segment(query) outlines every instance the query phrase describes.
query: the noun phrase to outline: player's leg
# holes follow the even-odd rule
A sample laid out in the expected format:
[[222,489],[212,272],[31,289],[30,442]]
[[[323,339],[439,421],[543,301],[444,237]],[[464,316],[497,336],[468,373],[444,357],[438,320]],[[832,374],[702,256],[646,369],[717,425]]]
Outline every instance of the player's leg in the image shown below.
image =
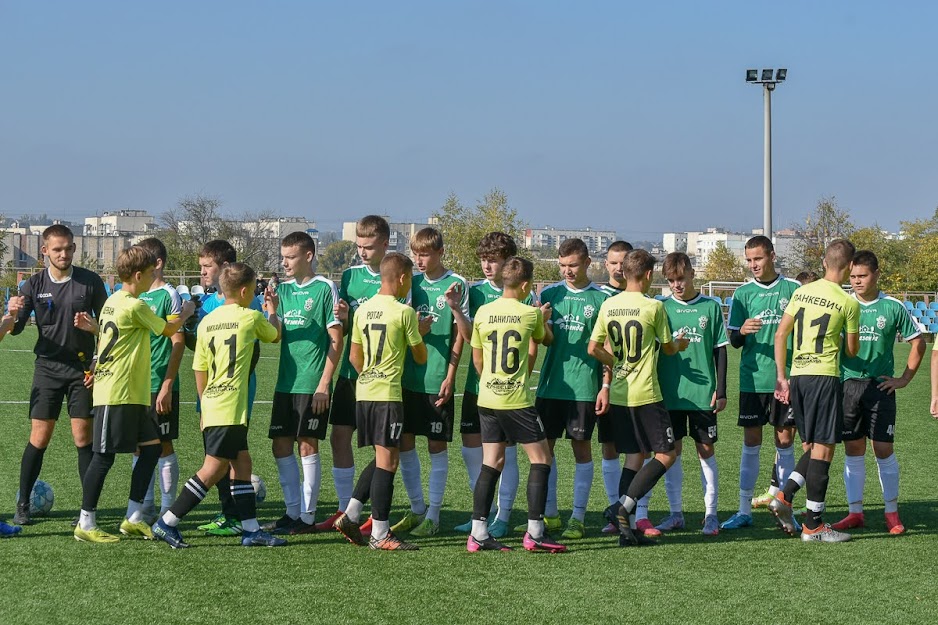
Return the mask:
[[473,494],[473,508],[470,532],[467,542],[467,551],[474,552],[486,550],[507,551],[511,549],[490,536],[488,518],[490,513],[501,471],[504,464],[505,436],[493,413],[480,415],[482,430],[487,435],[483,446],[483,461]]
[[389,519],[394,487],[394,477],[400,462],[399,442],[404,425],[403,402],[373,402],[374,417],[372,421],[375,426],[373,436],[376,458],[376,465],[371,488],[373,521],[369,547],[376,550],[417,550],[418,546],[403,541],[391,531]]
[[264,530],[274,532],[287,532],[300,517],[301,503],[300,469],[296,459],[295,446],[303,418],[311,411],[311,396],[307,394],[298,394],[275,392],[272,404],[271,419],[268,433],[282,491],[285,505],[285,513],[275,521],[265,524]]
[[[355,382],[340,376],[335,385],[330,413],[330,423],[332,427],[330,435],[330,445],[333,457],[333,467],[332,471],[338,502],[338,511],[340,512],[345,510],[355,485],[355,473],[354,456],[352,450],[352,440],[356,427]],[[318,530],[330,529],[335,520],[338,516],[338,512],[317,527]]]
[[262,530],[257,519],[256,508],[256,495],[251,481],[252,469],[252,459],[247,447],[246,429],[242,448],[232,462],[232,495],[238,507],[239,518],[241,519],[243,531],[241,538],[241,545],[247,547],[265,547],[282,546],[287,544],[286,540]]
[[208,427],[203,432],[203,438],[207,452],[201,467],[195,474],[186,481],[178,496],[167,511],[162,514],[152,528],[154,538],[166,542],[173,548],[188,548],[178,529],[179,522],[200,503],[204,500],[208,492],[224,476],[229,475],[231,459],[223,456],[233,455],[230,446],[225,443],[227,428],[217,427]]
[[529,551],[545,551],[553,553],[566,551],[566,547],[551,538],[545,526],[544,515],[547,499],[547,485],[551,469],[550,465],[552,454],[546,439],[543,423],[534,407],[517,410],[496,411],[496,416],[500,422],[507,438],[522,446],[530,463],[527,485],[527,493],[528,521],[523,543],[524,548]]
[[[686,411],[670,411],[671,420],[675,442],[676,461],[667,471],[664,478],[665,490],[669,506],[669,515],[653,528],[659,533],[683,529],[685,525],[683,510],[682,494],[683,484],[683,465],[681,459],[683,447],[683,440],[689,433],[689,424],[693,427],[692,417],[693,413]],[[645,531],[646,536],[655,534]],[[651,490],[646,497],[650,496]]]
[[869,410],[871,416],[869,432],[877,465],[884,503],[886,528],[892,534],[901,534],[905,532],[904,526],[900,520],[898,512],[899,480],[899,467],[894,450],[894,441],[896,417],[896,403],[895,394],[888,394],[880,390],[873,385],[870,391],[871,399]]
[[[316,531],[315,522],[319,496],[321,491],[322,471],[319,453],[319,436],[304,436],[299,439],[299,450],[303,475],[302,494],[302,504],[299,522],[290,533],[295,534],[311,533]],[[322,436],[324,439],[326,427],[325,422],[327,420],[325,415],[321,415],[322,425]]]
[[[483,446],[481,433],[480,418],[477,405],[477,393],[465,392],[462,400],[460,429],[462,445],[461,452],[467,472],[470,491],[474,493],[477,480],[483,465]],[[453,529],[458,532],[470,532],[472,524],[472,518],[467,522],[457,526]]]
[[717,516],[718,496],[718,471],[715,456],[715,444],[718,438],[717,414],[709,411],[703,411],[693,414],[691,421],[690,433],[694,441],[701,468],[701,482],[704,495],[705,513],[703,535],[717,535],[719,531],[719,524]]
[[[601,446],[601,470],[604,488],[610,506],[618,501],[618,486],[622,469],[619,452],[616,447],[615,438],[615,423],[611,416],[611,411],[597,417],[597,439]],[[601,531],[605,534],[616,534],[617,530],[614,524],[608,523]]]
[[[551,470],[548,477],[547,490],[547,496],[544,514],[544,519],[549,531],[559,530],[562,525],[559,515],[557,486],[558,480],[557,460],[554,452],[557,439],[562,438],[567,428],[567,423],[575,413],[575,401],[538,398],[535,404],[535,409],[540,417],[543,424],[548,446],[551,454],[550,461]],[[525,531],[527,526],[523,525],[515,528],[516,531]]]
[[506,446],[504,466],[500,477],[497,496],[497,513],[495,521],[491,524],[490,533],[497,538],[502,538],[510,533],[510,517],[517,494],[520,478],[517,457],[517,447],[514,443]]
[[116,407],[112,406],[96,407],[94,422],[95,431],[94,455],[85,475],[82,487],[82,506],[78,524],[75,528],[75,535],[77,540],[97,542],[116,542],[120,539],[97,528],[96,509],[107,475],[115,460],[115,428],[113,421],[106,423],[104,418]]
[[737,512],[720,525],[720,529],[734,529],[752,526],[752,501],[756,483],[758,479],[759,462],[764,424],[768,423],[768,405],[763,401],[762,394],[740,392],[740,403],[738,425],[744,428],[742,453],[740,458],[739,481],[739,504]]
[[414,536],[430,536],[439,532],[439,517],[447,482],[449,465],[448,460],[448,443],[452,441],[453,435],[455,401],[451,398],[449,402],[439,407],[432,405],[433,410],[429,414],[427,441],[430,464],[430,471],[428,483],[428,506],[426,516],[422,523],[410,533]]
[[594,474],[594,466],[592,458],[591,433],[584,440],[570,439],[575,462],[573,494],[573,502],[571,515],[561,536],[566,539],[574,539],[583,538],[585,534],[585,516],[588,505]]
[[428,432],[426,425],[428,421],[425,413],[429,410],[427,403],[428,394],[403,390],[404,412],[403,432],[400,439],[399,466],[401,476],[410,504],[410,511],[391,529],[396,533],[405,533],[422,523],[427,511],[427,507],[422,488],[420,459],[416,449],[416,435],[426,436]]
[[865,526],[863,510],[864,491],[866,475],[865,455],[867,447],[867,435],[870,430],[869,411],[864,409],[862,399],[869,381],[865,380],[852,379],[844,381],[844,416],[843,441],[845,454],[843,476],[848,506],[848,515],[832,525],[835,530],[843,530]]
[[84,385],[84,374],[76,371],[69,381],[67,391],[67,406],[72,434],[77,453],[77,464],[79,480],[82,481],[93,456],[92,445],[93,428],[92,409],[92,391]]
[[[355,484],[344,511],[334,521],[334,528],[353,544],[364,546],[369,544],[363,535],[360,518],[364,505],[373,495],[372,491],[377,465],[377,458],[364,468]],[[372,447],[385,440],[385,434],[380,429],[380,421],[384,416],[378,406],[382,402],[366,401],[355,402],[356,427],[358,434],[358,447]],[[337,428],[333,425],[333,432]]]

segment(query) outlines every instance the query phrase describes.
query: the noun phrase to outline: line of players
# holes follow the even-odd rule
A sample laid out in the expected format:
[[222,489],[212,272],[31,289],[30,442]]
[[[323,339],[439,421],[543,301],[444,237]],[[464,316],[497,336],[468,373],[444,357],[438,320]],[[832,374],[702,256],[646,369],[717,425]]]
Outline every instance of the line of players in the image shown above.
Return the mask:
[[[606,514],[622,545],[643,544],[648,536],[683,527],[681,440],[689,434],[697,445],[706,510],[704,534],[750,525],[763,425],[775,425],[777,460],[772,469],[771,508],[787,532],[799,529],[790,512],[791,495],[808,481],[810,515],[802,536],[814,540],[844,540],[838,529],[861,526],[864,440],[872,437],[886,503],[887,528],[898,534],[898,469],[892,449],[895,417],[894,390],[907,384],[920,363],[925,346],[905,308],[876,289],[877,259],[869,252],[826,259],[826,288],[850,275],[855,295],[846,302],[828,298],[840,312],[807,317],[815,351],[806,350],[805,312],[792,303],[798,284],[775,273],[771,241],[756,236],[746,244],[746,257],[754,279],[735,293],[726,337],[720,305],[698,293],[687,255],[670,254],[663,268],[673,295],[663,303],[647,298],[654,261],[648,254],[617,241],[607,253],[610,284],[599,287],[588,280],[589,255],[581,240],[565,240],[558,252],[562,281],[543,290],[535,306],[531,270],[506,234],[489,233],[478,246],[484,281],[472,285],[443,266],[443,240],[438,231],[426,228],[411,241],[418,275],[403,256],[386,253],[390,232],[382,217],[368,216],[357,223],[357,246],[364,264],[345,270],[340,288],[315,273],[315,244],[305,233],[285,237],[281,250],[287,281],[264,293],[270,320],[243,310],[253,303],[253,270],[235,262],[234,250],[225,242],[209,242],[200,257],[204,286],[219,289],[203,298],[199,318],[220,307],[231,319],[178,331],[192,312],[162,280],[166,249],[155,239],[129,251],[118,268],[125,289],[99,308],[98,276],[70,265],[71,232],[43,234],[50,268],[30,280],[2,323],[16,334],[34,310],[41,330],[30,413],[34,427],[22,461],[21,492],[30,492],[64,396],[68,396],[85,494],[75,538],[104,543],[118,539],[97,528],[93,511],[115,452],[137,452],[124,534],[161,537],[175,547],[186,546],[175,526],[218,482],[223,513],[201,529],[211,534],[242,535],[243,545],[283,545],[277,534],[299,534],[335,527],[352,542],[380,549],[414,549],[395,534],[436,535],[448,471],[447,443],[453,438],[455,376],[465,341],[474,349],[461,415],[462,452],[475,498],[472,520],[458,529],[469,532],[468,550],[500,549],[519,482],[515,443],[520,443],[531,461],[524,547],[531,550],[564,551],[547,531],[563,528],[557,507],[555,441],[567,433],[575,457],[573,510],[562,537],[581,538],[593,474],[591,438],[597,424],[603,450],[602,477],[611,504]],[[261,529],[254,516],[246,432],[253,396],[256,341],[284,339],[269,431],[286,506],[285,516]],[[740,510],[721,526],[717,523],[716,416],[726,405],[726,343],[741,347],[739,424],[746,429],[740,469]],[[178,435],[178,372],[185,336],[194,347],[207,461],[175,500],[178,467],[171,443]],[[848,439],[845,474],[851,513],[833,529],[820,524],[825,488],[833,444]],[[341,512],[315,525],[321,474],[318,450],[331,411],[333,472]],[[787,350],[772,351],[798,321],[794,358],[798,382],[811,376],[813,394],[788,396]],[[663,474],[672,515],[656,527],[647,520],[647,493]],[[866,350],[843,360],[847,423],[839,430],[838,336],[845,325],[848,355],[856,342]],[[399,467],[412,508],[392,529],[388,519],[394,475]],[[904,376],[893,378],[892,341],[897,331],[914,345]],[[355,483],[351,438],[357,426],[359,446],[374,446],[377,455]],[[414,437],[426,436],[431,461],[428,500],[424,501]],[[81,400],[94,379],[94,454],[87,460],[88,420]],[[548,347],[534,402],[527,384],[540,342]],[[80,345],[103,329],[93,376]],[[807,454],[794,468],[793,429],[797,420]],[[94,297],[45,292],[73,280]],[[158,516],[153,503],[153,469],[158,463],[162,501]],[[143,338],[151,335],[152,368],[140,366]],[[150,398],[144,401],[140,371],[151,370]],[[362,505],[372,497],[372,518],[360,524]],[[28,507],[19,506],[14,522],[29,523]],[[47,346],[57,338],[65,355],[51,356]],[[49,364],[63,364],[69,375],[49,375]],[[859,314],[864,316],[862,344],[855,339]],[[499,507],[489,523],[496,487]],[[125,372],[109,370],[113,362],[124,362]],[[57,306],[66,323],[50,319]],[[299,446],[302,476],[294,451]]]

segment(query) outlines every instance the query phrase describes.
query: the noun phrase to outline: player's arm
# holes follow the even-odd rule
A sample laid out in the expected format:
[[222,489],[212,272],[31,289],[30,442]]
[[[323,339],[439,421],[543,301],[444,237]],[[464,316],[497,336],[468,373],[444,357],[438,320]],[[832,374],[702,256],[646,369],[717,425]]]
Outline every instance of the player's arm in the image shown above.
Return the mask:
[[603,415],[607,413],[609,408],[610,402],[609,400],[611,384],[611,369],[606,366],[601,366],[601,385],[594,408],[597,415]]
[[[182,303],[181,310],[179,316],[174,319],[165,322],[165,325],[159,334],[166,337],[172,338],[181,329],[188,319],[192,316],[195,311],[195,306],[190,300]],[[144,307],[154,318],[162,320],[150,311],[148,307]]]
[[353,323],[350,330],[350,341],[349,362],[355,371],[360,374],[364,366],[363,337],[360,329],[357,323]]
[[266,310],[270,311],[267,321],[276,329],[276,338],[269,342],[276,343],[280,342],[282,335],[282,326],[280,317],[277,312],[279,309],[279,297],[276,292],[272,287],[268,286],[264,294],[264,305]]
[[458,330],[460,337],[465,344],[471,342],[472,328],[472,323],[468,316],[468,295],[466,287],[460,283],[456,282],[450,285],[445,294],[445,299],[451,310],[454,318],[454,322]]
[[554,337],[552,331],[552,308],[549,302],[541,305],[540,310],[543,317],[544,331],[544,336],[541,342],[544,346],[549,346],[553,343]]
[[926,347],[924,338],[920,335],[908,340],[911,349],[907,360],[907,364],[904,373],[899,377],[884,377],[878,387],[879,389],[888,393],[892,393],[908,385],[917,373],[923,359]]
[[207,385],[207,371],[201,370],[194,370],[194,374],[196,386],[197,393],[200,400]]
[[786,372],[787,366],[787,346],[788,338],[793,329],[794,317],[786,311],[783,315],[775,334],[774,352],[776,367],[776,383],[775,398],[787,404],[789,400],[789,383]]
[[717,384],[713,399],[711,403],[715,413],[718,413],[725,409],[727,401],[726,381],[727,369],[727,350],[725,345],[714,348],[713,353]]
[[727,325],[730,332],[729,341],[734,348],[738,349],[744,346],[747,336],[758,332],[762,328],[762,323],[761,319],[755,318],[747,318],[748,312],[743,303],[737,301],[734,293],[734,298],[729,312]]
[[458,326],[454,323],[451,332],[450,341],[451,347],[449,360],[447,368],[447,373],[441,386],[435,406],[440,407],[444,405],[453,397],[455,389],[455,382],[463,349],[464,343],[459,332]]
[[481,348],[472,347],[472,359],[473,365],[477,373],[481,375],[483,367],[483,353]]
[[603,381],[607,382],[606,372],[609,371],[609,380],[611,380],[611,371],[615,364],[615,358],[606,348],[607,338],[606,327],[605,304],[603,304],[587,345],[587,353],[592,357],[600,361],[604,366]]
[[170,337],[171,345],[171,350],[167,368],[157,396],[156,408],[159,414],[167,414],[171,412],[172,408],[172,390],[174,382],[178,374],[183,356],[185,351],[185,338],[183,332],[178,332]]
[[934,418],[938,419],[938,350],[933,348],[931,356],[931,398],[930,413]]
[[611,369],[615,364],[615,360],[613,356],[605,347],[605,342],[600,343],[592,339],[589,342],[587,349],[587,353],[601,362],[606,367]]
[[411,354],[416,365],[422,365],[426,364],[428,357],[428,352],[425,344],[423,340],[424,331],[422,322],[418,322],[415,309],[407,307],[404,318],[405,336],[410,348]]
[[10,333],[14,335],[20,334],[28,322],[34,309],[34,304],[32,296],[32,289],[29,279],[23,285],[18,296],[11,297],[8,303],[8,311],[15,319],[14,325]]
[[329,343],[326,360],[322,375],[313,398],[312,408],[315,414],[321,414],[329,410],[331,382],[340,360],[344,343],[343,326],[339,323],[328,327],[327,332]]
[[4,338],[7,333],[12,329],[15,324],[15,316],[8,314],[4,314],[0,322],[0,342]]

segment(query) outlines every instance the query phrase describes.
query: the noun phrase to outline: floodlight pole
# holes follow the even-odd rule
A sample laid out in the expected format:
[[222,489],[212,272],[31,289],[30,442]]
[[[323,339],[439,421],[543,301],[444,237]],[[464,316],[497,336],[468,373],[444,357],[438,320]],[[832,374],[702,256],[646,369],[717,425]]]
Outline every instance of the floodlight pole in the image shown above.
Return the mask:
[[763,84],[764,92],[764,217],[763,234],[771,240],[772,236],[772,143],[771,120],[771,94],[775,86],[774,82]]

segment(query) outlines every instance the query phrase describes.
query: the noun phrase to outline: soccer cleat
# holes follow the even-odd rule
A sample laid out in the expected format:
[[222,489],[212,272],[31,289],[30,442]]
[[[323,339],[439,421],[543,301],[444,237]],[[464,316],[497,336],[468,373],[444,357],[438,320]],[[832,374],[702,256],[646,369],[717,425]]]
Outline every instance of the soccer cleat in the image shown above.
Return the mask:
[[339,532],[351,543],[364,547],[367,543],[362,534],[361,529],[359,524],[354,522],[343,512],[336,520],[333,525],[334,529]]
[[702,533],[708,536],[715,536],[719,534],[719,523],[718,519],[716,515],[707,515],[704,520],[703,528]]
[[410,536],[417,537],[429,537],[438,534],[440,530],[440,525],[428,518],[425,518],[419,525],[410,532]]
[[120,541],[119,537],[110,534],[96,527],[89,530],[83,530],[79,525],[73,532],[75,540],[82,542],[86,542],[103,544],[108,543],[115,543]]
[[78,526],[80,519],[80,515],[79,515],[75,517],[70,521],[70,526],[73,528],[77,526]]
[[654,528],[662,532],[680,530],[685,528],[685,523],[683,513],[679,514],[671,514]]
[[523,546],[526,551],[545,551],[549,553],[559,553],[567,551],[567,547],[552,539],[546,531],[540,538],[535,539],[526,531],[523,540]]
[[320,523],[316,524],[316,531],[327,531],[333,529],[334,523],[339,517],[342,513],[342,511],[338,511]]
[[30,506],[28,501],[24,503],[18,503],[16,506],[16,511],[12,520],[13,525],[23,526],[32,525],[32,520],[30,514]]
[[618,533],[617,526],[612,523],[608,523],[601,531],[601,533],[606,534],[613,534]]
[[225,518],[222,524],[217,527],[205,531],[208,535],[225,537],[230,536],[237,536],[242,534],[243,530],[240,520],[234,519],[229,519]]
[[798,531],[794,517],[792,506],[784,500],[783,492],[779,492],[775,499],[769,505],[769,509],[776,518],[778,527],[791,536],[795,536]]
[[[496,539],[504,538],[510,534],[510,529],[507,522],[496,519],[496,520],[491,523],[488,528],[489,534]],[[527,528],[526,523],[524,526],[525,532]]]
[[418,514],[408,511],[403,518],[390,528],[391,532],[398,533],[406,533],[419,526],[424,520],[426,513],[418,515]]
[[285,533],[289,535],[300,535],[316,533],[318,531],[315,523],[306,523],[301,518],[296,520],[294,523]]
[[273,535],[263,530],[259,530],[252,532],[243,532],[241,539],[242,546],[247,547],[275,547],[288,545],[285,539]]
[[566,528],[561,535],[562,538],[567,539],[580,539],[584,537],[585,533],[585,526],[583,522],[575,518],[570,517]]
[[846,542],[851,539],[852,535],[832,529],[831,524],[824,524],[814,530],[804,527],[801,533],[801,539],[805,542],[816,542],[835,543]]
[[130,537],[141,537],[147,540],[153,540],[153,534],[150,526],[144,521],[137,522],[135,523],[125,518],[120,525],[119,530],[121,534]]
[[753,519],[751,515],[744,514],[737,512],[732,515],[729,519],[720,524],[720,529],[730,530],[753,526]]
[[635,530],[644,536],[653,537],[661,536],[662,532],[657,528],[646,518],[637,521]]
[[609,526],[614,527],[614,532],[609,533],[619,533],[621,524],[628,525],[628,521],[624,516],[620,516],[620,510],[625,511],[619,502],[615,502],[602,511],[604,518],[609,522]]
[[454,527],[454,531],[460,533],[468,533],[471,531],[472,523],[472,518],[470,520],[463,524]]
[[658,542],[634,530],[626,524],[620,525],[619,542],[619,547],[646,546],[656,546]]
[[23,530],[20,526],[12,525],[6,523],[0,520],[0,538],[9,538],[15,536]]
[[481,541],[477,540],[471,534],[467,541],[467,551],[471,553],[488,550],[493,551],[500,551],[504,552],[511,551],[512,548],[501,543],[492,537],[490,536]]
[[890,534],[897,535],[905,533],[905,528],[898,516],[898,511],[885,513],[885,519],[886,527]]
[[207,523],[198,526],[197,529],[203,532],[207,532],[211,529],[215,529],[222,526],[226,522],[226,518],[224,514],[220,513]]
[[[549,532],[562,530],[563,526],[562,519],[558,516],[551,517],[545,516],[543,518],[545,530]],[[516,532],[526,532],[528,527],[526,522],[513,527]]]
[[370,537],[372,530],[372,525],[373,519],[370,515],[363,524],[360,525],[360,530],[364,538]]
[[268,532],[277,533],[287,529],[293,525],[294,519],[285,513],[283,516],[276,520],[265,524],[261,526],[261,529]]
[[368,545],[372,550],[387,550],[391,551],[395,550],[414,551],[419,550],[418,546],[412,543],[405,542],[394,535],[390,530],[384,538],[379,540],[372,536],[369,540]]
[[188,548],[189,544],[185,542],[178,528],[169,526],[160,518],[151,528],[152,534],[155,540],[161,540],[167,543],[171,548],[176,549]]
[[767,488],[765,492],[757,497],[753,497],[751,501],[752,508],[756,508],[767,507],[775,497],[775,495],[771,494],[770,489]]
[[831,524],[832,529],[840,531],[865,527],[865,518],[863,513],[851,513],[836,523]]

